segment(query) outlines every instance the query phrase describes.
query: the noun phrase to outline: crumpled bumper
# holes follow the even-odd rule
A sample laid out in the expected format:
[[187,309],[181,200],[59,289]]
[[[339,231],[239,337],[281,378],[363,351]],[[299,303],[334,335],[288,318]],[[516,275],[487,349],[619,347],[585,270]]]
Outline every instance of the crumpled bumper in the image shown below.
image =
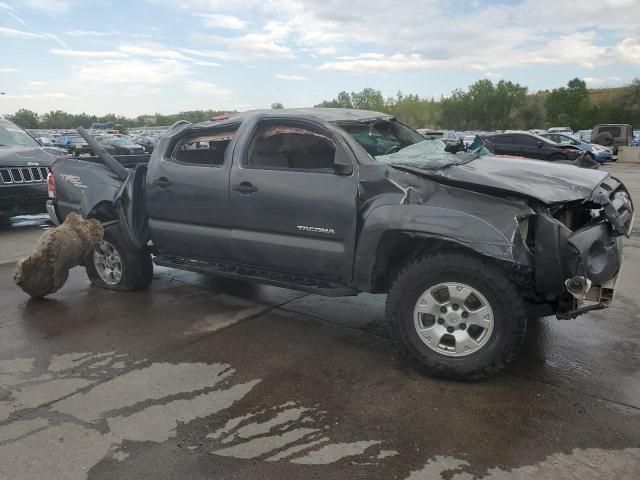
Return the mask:
[[[607,306],[613,298],[613,289],[623,261],[623,236],[629,236],[633,227],[634,211],[631,199],[627,191],[619,180],[608,176],[594,191],[591,197],[585,201],[584,208],[589,209],[592,221],[573,231],[546,212],[539,212],[535,220],[536,236],[536,287],[539,292],[552,296],[559,296],[565,299],[558,312],[559,318],[571,318],[586,311]],[[595,305],[581,307],[584,301],[596,302]]]

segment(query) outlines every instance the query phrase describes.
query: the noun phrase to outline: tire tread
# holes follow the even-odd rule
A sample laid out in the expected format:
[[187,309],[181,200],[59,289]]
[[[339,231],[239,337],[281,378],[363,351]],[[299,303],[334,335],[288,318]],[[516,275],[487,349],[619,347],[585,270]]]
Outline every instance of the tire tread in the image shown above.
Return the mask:
[[[399,345],[400,352],[404,358],[423,372],[432,376],[446,378],[464,380],[475,380],[487,377],[497,373],[506,367],[522,344],[526,329],[526,314],[523,302],[513,284],[497,266],[468,254],[454,253],[439,253],[420,257],[404,266],[397,275],[388,294],[385,311],[385,317],[390,324],[394,338]],[[472,368],[463,368],[459,365],[453,366],[434,360],[418,351],[409,340],[407,332],[402,328],[400,319],[402,306],[400,300],[407,287],[415,283],[427,270],[452,269],[463,269],[476,276],[484,277],[494,285],[502,294],[502,301],[506,302],[513,318],[518,321],[509,322],[510,330],[506,334],[508,339],[506,348],[499,352],[490,363]]]

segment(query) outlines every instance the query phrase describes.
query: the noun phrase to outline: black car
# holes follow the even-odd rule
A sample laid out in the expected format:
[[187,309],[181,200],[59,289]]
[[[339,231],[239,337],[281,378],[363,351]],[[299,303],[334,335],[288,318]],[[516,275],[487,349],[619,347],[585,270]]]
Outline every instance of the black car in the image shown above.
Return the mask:
[[159,138],[154,136],[142,135],[143,136],[136,137],[132,139],[132,142],[139,145],[143,147],[146,153],[152,153],[155,147],[158,142]]
[[531,133],[507,133],[491,135],[484,138],[485,146],[493,153],[497,155],[504,155],[517,156],[542,160],[554,161],[573,160],[581,156],[583,152],[578,147],[571,145],[562,145],[540,136]]
[[66,144],[66,148],[69,154],[74,154],[72,155],[78,156],[82,154],[92,154],[92,150],[87,143],[82,137],[76,135],[74,136],[68,136],[68,140]]
[[9,121],[0,118],[0,222],[5,221],[10,217],[16,215],[42,213],[46,212],[47,188],[47,178],[52,160],[58,149],[43,147],[30,135],[20,127]]
[[115,290],[138,290],[152,282],[152,262],[162,266],[250,280],[332,296],[355,295],[360,292],[387,293],[386,317],[404,351],[421,368],[438,376],[477,378],[500,370],[512,358],[524,336],[528,316],[555,315],[566,319],[609,304],[622,259],[622,236],[631,233],[634,206],[623,184],[605,172],[566,165],[462,152],[453,155],[435,146],[388,114],[358,110],[321,108],[245,112],[207,122],[178,125],[163,136],[147,163],[139,160],[132,171],[124,167],[121,160],[98,152],[108,167],[72,158],[57,158],[53,169],[55,196],[49,203],[56,223],[72,212],[107,222],[102,243],[84,265],[93,284]]
[[145,148],[132,142],[128,139],[124,137],[114,137],[116,136],[103,139],[99,143],[108,153],[116,155],[135,155],[144,154]]

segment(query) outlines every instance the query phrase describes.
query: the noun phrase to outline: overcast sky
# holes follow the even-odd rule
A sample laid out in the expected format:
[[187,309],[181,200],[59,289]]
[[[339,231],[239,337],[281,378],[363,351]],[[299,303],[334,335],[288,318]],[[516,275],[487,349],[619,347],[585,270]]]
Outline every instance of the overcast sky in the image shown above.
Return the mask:
[[501,2],[449,0],[106,0],[0,0],[0,92],[0,113],[11,113],[22,107],[42,112],[54,109],[101,114],[111,112],[128,115],[198,109],[244,109],[268,107],[276,100],[288,107],[309,106],[336,96],[340,90],[355,91],[367,87],[379,88],[386,97],[400,91],[438,97],[456,88],[464,88],[480,78],[516,80],[533,91],[561,86],[574,76],[584,78],[591,87],[621,85],[640,75],[640,0],[506,0]]

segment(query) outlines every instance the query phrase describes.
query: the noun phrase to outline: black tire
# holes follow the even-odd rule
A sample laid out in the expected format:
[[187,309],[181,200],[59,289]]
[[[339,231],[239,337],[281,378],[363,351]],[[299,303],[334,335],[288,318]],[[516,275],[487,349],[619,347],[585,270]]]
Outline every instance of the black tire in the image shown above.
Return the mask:
[[[421,258],[406,266],[397,276],[387,298],[385,316],[391,326],[403,356],[418,369],[432,376],[454,379],[474,380],[497,373],[507,365],[522,344],[526,328],[526,312],[524,304],[515,287],[498,267],[489,262],[464,253],[445,253]],[[485,297],[493,311],[494,318],[493,331],[482,347],[475,352],[459,357],[447,356],[428,347],[419,334],[414,324],[414,309],[422,294],[428,289],[445,282],[461,282],[475,289]]]
[[567,158],[564,154],[558,153],[554,153],[547,159],[550,161],[558,161],[567,160]]
[[88,276],[92,284],[99,287],[107,289],[123,291],[135,291],[147,288],[151,284],[153,273],[153,265],[151,256],[148,252],[136,250],[130,247],[124,238],[121,228],[117,223],[104,228],[104,240],[110,243],[114,247],[121,259],[121,278],[117,284],[110,284],[105,282],[98,273],[94,258],[94,250],[85,259],[85,268]]

